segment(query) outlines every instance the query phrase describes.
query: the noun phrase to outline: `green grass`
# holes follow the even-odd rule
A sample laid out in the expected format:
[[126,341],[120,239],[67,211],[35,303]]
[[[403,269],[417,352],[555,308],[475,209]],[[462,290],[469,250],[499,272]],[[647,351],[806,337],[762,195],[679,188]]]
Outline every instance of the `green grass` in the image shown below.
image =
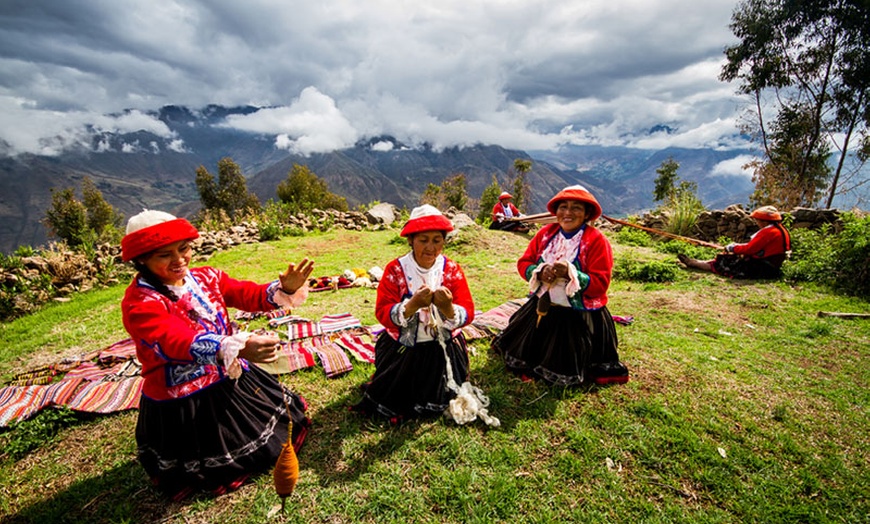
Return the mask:
[[[409,422],[397,428],[347,412],[374,367],[357,364],[350,374],[327,380],[319,367],[279,378],[309,400],[314,426],[300,454],[301,478],[282,515],[268,474],[237,492],[217,498],[203,495],[182,503],[168,502],[152,489],[135,457],[135,411],[105,417],[49,411],[0,434],[0,521],[5,522],[450,522],[732,522],[807,523],[870,522],[870,423],[870,365],[870,321],[816,316],[818,311],[868,312],[867,302],[812,286],[793,287],[783,282],[728,281],[709,274],[681,271],[671,280],[652,282],[629,280],[631,270],[613,282],[608,306],[613,314],[635,316],[632,326],[619,326],[620,355],[632,371],[632,381],[619,387],[566,389],[522,382],[507,373],[485,341],[472,344],[471,377],[493,400],[489,411],[502,420],[502,427],[488,430],[481,422],[460,427],[446,419]],[[74,296],[73,301],[51,305],[30,316],[0,326],[0,372],[5,380],[17,371],[107,346],[125,336],[118,309],[124,286]],[[266,281],[306,254],[316,260],[315,275],[332,275],[352,267],[382,266],[408,249],[393,231],[360,233],[337,231],[242,246],[215,255],[207,262],[239,278]],[[493,230],[463,231],[445,252],[464,267],[479,311],[525,295],[525,285],[514,269],[528,237]],[[349,312],[373,324],[374,289],[315,292],[296,313],[314,319],[328,313]],[[615,259],[658,269],[675,257],[644,247],[614,244]]]

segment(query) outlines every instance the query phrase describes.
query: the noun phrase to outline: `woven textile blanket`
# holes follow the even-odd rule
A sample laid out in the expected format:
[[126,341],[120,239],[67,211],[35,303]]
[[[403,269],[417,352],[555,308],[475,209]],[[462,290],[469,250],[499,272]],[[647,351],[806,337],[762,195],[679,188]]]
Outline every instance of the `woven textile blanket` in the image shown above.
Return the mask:
[[371,337],[367,335],[359,335],[351,333],[344,333],[333,342],[338,345],[349,353],[359,361],[373,364],[375,360],[375,356],[374,345],[372,344]]
[[27,420],[41,410],[47,407],[65,405],[82,383],[84,379],[78,378],[63,380],[57,383],[46,385],[18,386],[11,386],[0,389],[0,427],[5,427],[15,421]]
[[525,303],[527,299],[523,298],[509,301],[479,315],[475,316],[472,326],[482,329],[487,330],[494,334],[504,330],[513,314]]
[[327,377],[332,378],[351,371],[353,367],[348,357],[341,347],[331,342],[313,348],[315,353],[319,359]]

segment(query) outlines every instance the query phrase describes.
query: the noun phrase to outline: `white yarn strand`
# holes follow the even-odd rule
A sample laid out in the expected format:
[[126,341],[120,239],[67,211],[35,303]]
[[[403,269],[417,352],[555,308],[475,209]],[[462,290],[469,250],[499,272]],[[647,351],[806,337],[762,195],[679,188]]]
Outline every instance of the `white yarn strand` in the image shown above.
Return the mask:
[[443,322],[435,306],[431,303],[430,318],[434,320],[437,339],[443,350],[446,363],[447,381],[447,387],[457,395],[450,401],[448,408],[443,412],[461,426],[479,418],[488,425],[494,427],[500,427],[500,420],[488,414],[489,399],[482,390],[466,381],[459,387],[453,377],[452,363],[448,355],[444,332],[441,328]]

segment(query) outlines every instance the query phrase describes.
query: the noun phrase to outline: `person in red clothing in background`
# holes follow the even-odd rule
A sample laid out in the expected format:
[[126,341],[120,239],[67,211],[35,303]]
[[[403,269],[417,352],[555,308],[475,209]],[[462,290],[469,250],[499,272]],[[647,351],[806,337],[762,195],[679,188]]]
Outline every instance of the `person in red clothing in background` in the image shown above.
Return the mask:
[[507,368],[524,378],[538,378],[555,385],[574,386],[587,382],[602,385],[628,382],[629,370],[620,362],[617,350],[618,342],[614,321],[606,306],[613,263],[611,247],[605,236],[591,224],[601,215],[601,207],[593,195],[581,185],[564,188],[549,201],[546,208],[557,218],[557,222],[545,226],[535,234],[516,266],[520,274],[529,283],[530,293],[527,302],[511,316],[508,326],[492,341],[492,349],[503,356]]
[[711,261],[700,261],[681,254],[677,257],[686,267],[707,271],[731,278],[762,278],[773,279],[781,277],[781,267],[791,250],[790,235],[782,224],[782,215],[772,206],[763,206],[754,210],[750,215],[760,229],[750,238],[749,242],[740,244],[732,243],[725,247],[726,253],[720,253]]
[[506,192],[502,192],[499,196],[499,202],[494,206],[491,216],[492,222],[489,228],[494,230],[515,231],[524,233],[529,231],[529,226],[519,221],[507,220],[505,219],[516,218],[522,216],[519,210],[511,201],[512,195]]
[[132,261],[137,272],[122,301],[122,322],[136,346],[137,357],[142,366],[143,385],[136,430],[138,459],[156,487],[178,501],[201,489],[218,495],[239,488],[251,474],[271,470],[287,439],[288,423],[293,422],[292,444],[299,449],[310,425],[304,400],[281,385],[274,377],[252,363],[271,362],[278,358],[278,337],[236,331],[227,311],[228,306],[247,311],[265,311],[283,307],[297,307],[307,296],[306,282],[314,266],[307,258],[297,265],[292,264],[271,283],[261,284],[233,279],[224,272],[208,266],[189,268],[192,255],[191,243],[200,233],[186,220],[157,210],[146,210],[130,218],[121,244],[123,260]]

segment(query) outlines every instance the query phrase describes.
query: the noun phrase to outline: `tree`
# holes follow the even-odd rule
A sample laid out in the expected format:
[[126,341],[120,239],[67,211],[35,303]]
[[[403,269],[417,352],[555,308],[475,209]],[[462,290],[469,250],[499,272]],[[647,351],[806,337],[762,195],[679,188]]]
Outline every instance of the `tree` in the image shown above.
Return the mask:
[[532,164],[531,160],[523,159],[514,159],[513,168],[516,174],[510,184],[512,189],[513,203],[521,211],[524,209],[530,198],[530,188],[527,179],[527,173],[531,171]]
[[655,201],[663,201],[660,211],[668,217],[667,231],[684,236],[690,234],[699,213],[705,209],[697,194],[697,183],[689,181],[680,180],[677,171],[680,164],[669,157],[655,170],[659,175],[655,182],[654,195]]
[[261,207],[259,200],[253,193],[249,192],[246,186],[246,180],[239,165],[230,158],[226,157],[218,161],[218,180],[201,165],[196,171],[196,184],[203,210],[212,212],[223,211],[232,221],[236,221],[248,212],[258,212]]
[[464,210],[468,200],[467,189],[467,181],[464,173],[456,173],[443,181],[442,186],[444,197],[448,205],[453,207],[460,211]]
[[345,198],[334,194],[329,191],[327,182],[319,178],[306,166],[294,164],[286,179],[277,185],[277,194],[279,199],[287,204],[296,212],[305,212],[315,209],[334,209],[347,212],[348,206]]
[[120,230],[124,217],[111,206],[104,198],[101,192],[89,177],[84,177],[82,184],[82,203],[86,209],[87,225],[96,235],[98,239],[114,242],[120,240]]
[[[868,156],[859,153],[870,147],[867,126],[870,115],[867,92],[870,85],[870,4],[865,0],[744,0],[735,9],[730,27],[740,41],[725,51],[727,61],[719,78],[728,81],[740,80],[738,92],[753,96],[751,118],[744,130],[751,132],[762,144],[764,159],[754,164],[756,183],[765,193],[764,198],[781,205],[790,200],[776,188],[790,194],[801,194],[801,205],[815,205],[827,191],[828,208],[844,182],[857,174]],[[839,156],[832,178],[830,169],[820,169],[820,160],[827,162],[832,144]],[[858,154],[849,154],[856,139]],[[794,183],[803,184],[802,188],[791,188]],[[774,180],[765,179],[778,176],[785,178]]]
[[82,181],[82,201],[78,200],[72,187],[59,190],[51,189],[52,203],[43,220],[43,224],[49,229],[50,234],[64,240],[71,248],[90,247],[99,241],[118,242],[121,236],[120,227],[123,217],[104,199],[102,194],[90,178],[86,176]]
[[498,198],[502,191],[497,178],[497,174],[493,174],[491,184],[484,189],[480,198],[480,208],[477,218],[477,222],[483,225],[490,225],[492,210],[498,201]]
[[675,190],[675,183],[678,178],[677,171],[679,167],[679,163],[673,160],[673,158],[669,158],[668,160],[663,162],[656,170],[658,176],[655,181],[654,194],[654,201],[661,202],[668,200],[672,198]]
[[47,211],[43,222],[51,234],[67,242],[70,247],[77,247],[84,244],[88,240],[87,210],[82,202],[76,199],[73,187],[59,190],[51,189],[52,201],[51,207]]
[[429,204],[439,209],[445,209],[449,207],[453,207],[460,211],[464,210],[468,202],[467,185],[466,177],[464,173],[456,173],[444,179],[440,186],[430,183],[421,195],[420,200],[420,204]]

